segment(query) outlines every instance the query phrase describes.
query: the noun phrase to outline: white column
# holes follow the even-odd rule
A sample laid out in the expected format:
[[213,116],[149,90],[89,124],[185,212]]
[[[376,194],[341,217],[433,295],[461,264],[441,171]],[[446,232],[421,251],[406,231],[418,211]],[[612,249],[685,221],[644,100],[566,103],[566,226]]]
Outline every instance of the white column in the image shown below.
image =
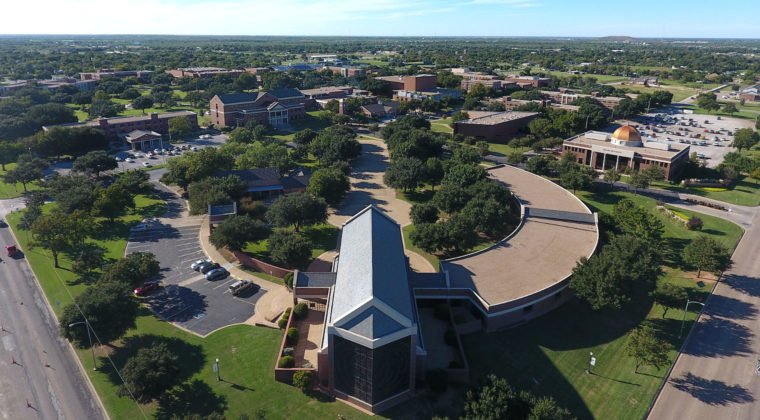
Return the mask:
[[619,160],[620,156],[618,154],[617,156],[615,166],[615,170],[618,170]]
[[606,152],[603,156],[603,159],[602,170],[605,170],[606,160]]

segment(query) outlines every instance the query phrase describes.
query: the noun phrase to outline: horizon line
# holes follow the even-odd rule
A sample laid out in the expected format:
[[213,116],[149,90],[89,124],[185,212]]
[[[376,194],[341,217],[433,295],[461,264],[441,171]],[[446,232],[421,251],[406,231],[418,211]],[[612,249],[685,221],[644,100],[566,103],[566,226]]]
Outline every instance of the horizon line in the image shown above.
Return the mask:
[[91,37],[95,36],[114,37],[143,37],[147,36],[164,37],[250,37],[293,38],[311,37],[316,38],[491,38],[502,39],[525,38],[535,38],[554,39],[558,38],[575,39],[630,38],[636,40],[727,40],[760,41],[760,38],[746,37],[698,37],[678,36],[656,37],[642,37],[627,35],[600,35],[596,36],[562,35],[312,35],[308,34],[290,35],[244,34],[179,34],[157,33],[139,33],[129,34],[107,33],[75,34],[59,33],[33,33],[28,34],[22,33],[0,33],[0,37]]

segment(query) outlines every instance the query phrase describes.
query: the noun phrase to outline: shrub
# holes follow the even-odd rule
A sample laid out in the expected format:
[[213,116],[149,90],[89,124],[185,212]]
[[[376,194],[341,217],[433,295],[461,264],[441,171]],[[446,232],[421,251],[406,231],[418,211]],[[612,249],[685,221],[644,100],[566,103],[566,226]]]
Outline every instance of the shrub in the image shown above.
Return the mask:
[[291,290],[293,289],[294,278],[294,274],[292,272],[288,272],[283,278],[283,281],[287,288]]
[[287,326],[288,318],[284,316],[278,320],[277,324],[280,329],[284,329]]
[[314,376],[312,371],[303,370],[296,372],[293,376],[293,385],[295,386],[305,393],[310,391],[313,387]]
[[452,329],[447,329],[444,334],[444,339],[445,343],[451,346],[455,346],[457,345],[456,338],[456,332]]
[[278,367],[281,368],[293,368],[295,365],[295,359],[291,356],[283,356],[278,362]]
[[292,327],[287,330],[286,337],[286,342],[288,345],[295,346],[298,341],[299,336],[299,332],[297,328],[293,327]]
[[444,302],[440,302],[435,305],[434,310],[434,317],[439,320],[448,321],[449,319],[449,309],[448,304]]
[[293,314],[296,319],[304,319],[308,314],[308,307],[306,303],[299,303],[294,307],[293,312]]
[[435,393],[439,394],[444,392],[447,388],[448,384],[448,373],[443,369],[431,369],[426,372],[425,379],[427,383],[429,388]]
[[703,227],[703,222],[701,218],[694,216],[693,216],[688,219],[686,225],[689,230],[701,230]]

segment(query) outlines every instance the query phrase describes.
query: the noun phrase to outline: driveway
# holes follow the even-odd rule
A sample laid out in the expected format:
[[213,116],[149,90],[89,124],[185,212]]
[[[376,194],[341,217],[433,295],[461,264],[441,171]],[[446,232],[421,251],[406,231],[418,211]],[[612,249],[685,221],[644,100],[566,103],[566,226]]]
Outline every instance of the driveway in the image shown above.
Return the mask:
[[387,147],[384,141],[378,138],[363,136],[358,139],[362,146],[362,153],[353,163],[353,168],[350,176],[351,188],[340,209],[330,214],[328,222],[339,227],[350,218],[368,205],[373,204],[382,210],[402,226],[406,226],[411,223],[409,212],[412,206],[407,202],[396,198],[396,191],[383,183],[383,176],[389,164],[389,157]]
[[238,297],[232,296],[227,287],[236,279],[230,277],[212,282],[206,281],[204,275],[189,268],[193,261],[207,258],[200,241],[200,231],[204,216],[189,216],[184,200],[160,183],[155,182],[156,188],[162,199],[166,201],[167,207],[164,217],[145,223],[145,229],[132,230],[125,253],[140,252],[150,252],[157,256],[161,269],[160,275],[164,287],[142,300],[160,317],[190,331],[203,336],[217,329],[231,324],[244,322],[254,314],[255,303],[267,291],[258,288]]

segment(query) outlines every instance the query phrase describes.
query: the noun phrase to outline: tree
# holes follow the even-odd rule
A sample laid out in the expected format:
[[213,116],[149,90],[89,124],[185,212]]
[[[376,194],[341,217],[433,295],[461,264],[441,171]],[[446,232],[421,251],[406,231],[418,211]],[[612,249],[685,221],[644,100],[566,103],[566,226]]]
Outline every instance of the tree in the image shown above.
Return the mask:
[[438,220],[439,214],[438,216],[439,210],[435,205],[431,203],[417,203],[412,206],[410,212],[410,217],[414,225],[417,225],[425,223],[434,223]]
[[732,146],[740,150],[744,149],[747,150],[751,149],[752,147],[760,141],[760,134],[759,134],[750,128],[742,128],[735,132],[733,141]]
[[89,114],[90,118],[108,118],[113,117],[123,110],[123,106],[119,104],[114,103],[108,99],[94,99],[92,103],[89,108]]
[[72,171],[92,174],[97,178],[101,172],[115,169],[118,167],[118,163],[113,157],[108,155],[105,151],[99,150],[89,152],[84,155],[77,158],[74,162],[72,169]]
[[321,164],[327,166],[340,161],[348,161],[358,156],[361,152],[361,144],[355,139],[356,135],[350,128],[343,126],[331,126],[319,133],[315,139],[310,143],[309,148],[311,152]]
[[133,100],[131,104],[133,109],[140,109],[143,115],[145,113],[145,109],[150,108],[154,105],[154,101],[152,97],[148,96],[139,96]]
[[641,365],[649,365],[659,369],[669,362],[669,358],[670,344],[666,341],[658,338],[654,330],[650,325],[645,323],[643,326],[638,327],[631,332],[626,346],[627,354],[636,361],[635,374]]
[[451,119],[450,125],[452,126],[456,124],[457,122],[469,119],[469,116],[467,112],[463,111],[457,111],[451,115]]
[[505,380],[494,375],[490,374],[483,385],[473,390],[467,391],[465,400],[462,420],[499,419],[505,419],[509,418],[509,410],[512,402],[517,398],[517,394]]
[[655,247],[659,247],[661,242],[664,230],[664,226],[661,220],[657,218],[654,214],[644,207],[636,204],[631,199],[623,199],[613,206],[612,216],[617,226],[624,232],[647,241]]
[[659,167],[655,166],[650,166],[641,171],[641,175],[645,177],[649,184],[661,181],[665,179],[665,175],[663,169]]
[[171,91],[160,91],[158,92],[154,89],[151,95],[155,104],[160,105],[161,108],[169,108],[176,105],[176,99]]
[[704,109],[709,112],[714,111],[720,109],[720,104],[717,100],[716,95],[711,93],[704,93],[698,95],[696,101],[698,107]]
[[393,188],[402,189],[406,192],[416,189],[424,180],[425,168],[423,164],[419,159],[412,157],[399,157],[391,162],[384,175],[384,183]]
[[21,183],[25,192],[27,192],[27,184],[34,181],[40,180],[43,176],[43,170],[48,167],[48,163],[45,160],[37,158],[29,154],[24,154],[19,156],[16,168],[7,171],[4,177],[4,182],[11,184]]
[[736,106],[733,102],[728,102],[723,104],[722,109],[723,112],[728,114],[731,115],[735,113],[740,112],[739,111]]
[[190,183],[210,177],[217,172],[232,169],[234,162],[234,158],[215,148],[205,148],[193,153],[189,153],[173,159],[169,159],[167,163],[167,171],[162,178],[163,182],[177,185],[183,188],[187,188]]
[[73,247],[82,245],[91,226],[91,219],[80,211],[76,211],[69,213],[56,209],[50,213],[41,215],[32,225],[32,232],[33,236],[32,245],[37,246],[47,249],[51,252],[54,260],[54,267],[59,269],[59,254]]
[[245,184],[241,181],[239,177],[234,175],[230,175],[218,178],[209,177],[192,183],[187,187],[191,214],[201,214],[205,213],[210,205],[228,204],[240,198],[246,190]]
[[760,165],[759,167],[754,169],[750,174],[750,177],[754,179],[757,184],[759,180],[760,182]]
[[426,183],[430,184],[433,190],[435,189],[435,186],[440,185],[445,174],[443,162],[439,158],[431,157],[425,161],[425,166],[424,179]]
[[647,292],[653,289],[657,278],[660,274],[659,264],[660,260],[659,255],[653,247],[646,241],[632,235],[613,236],[608,244],[603,247],[600,253],[589,259],[583,256],[573,270],[571,285],[577,295],[590,304],[593,310],[608,308],[619,309],[629,302],[636,292]]
[[688,294],[685,288],[669,282],[661,281],[657,286],[654,292],[652,292],[652,296],[657,304],[661,305],[663,308],[663,313],[662,317],[665,318],[667,311],[672,308],[677,308],[684,304],[688,299]]
[[36,130],[39,129],[43,126],[77,122],[77,119],[72,109],[62,104],[54,103],[47,103],[32,106],[25,112],[24,117],[28,125],[32,127]]
[[26,208],[21,217],[20,227],[25,230],[30,230],[35,221],[42,215],[42,206],[45,201],[45,197],[44,193],[38,191],[27,194],[25,201]]
[[618,182],[619,182],[622,176],[621,176],[620,172],[613,168],[610,169],[605,171],[603,175],[603,180],[609,184],[611,189],[617,181]]
[[704,235],[700,235],[690,242],[683,250],[683,260],[686,265],[697,269],[697,278],[699,278],[703,270],[718,274],[728,269],[732,264],[730,252],[721,244],[715,240]]
[[689,230],[702,230],[704,224],[701,218],[700,218],[696,216],[691,216],[687,221],[686,225]]
[[541,155],[539,156],[534,156],[528,159],[526,163],[526,167],[529,171],[538,175],[548,175],[551,169],[551,158]]
[[190,123],[187,118],[183,117],[176,117],[170,119],[168,123],[169,133],[172,139],[173,140],[185,138],[187,136],[192,132],[192,127]]
[[4,141],[0,141],[0,166],[4,172],[6,169],[6,165],[15,162],[18,158],[24,151],[22,144],[20,142]]
[[126,396],[131,393],[138,401],[145,403],[160,396],[170,388],[177,380],[177,376],[180,371],[180,363],[179,356],[171,351],[165,343],[159,342],[148,347],[138,349],[136,354],[128,359],[121,371],[121,375],[124,382],[119,389],[119,395]]
[[464,188],[475,184],[482,180],[487,178],[486,170],[479,166],[471,164],[455,164],[457,165],[450,166],[446,172],[442,181],[442,185],[452,185]]
[[65,212],[70,212],[76,210],[81,210],[88,213],[91,212],[93,204],[99,193],[99,186],[85,176],[75,174],[55,177],[47,183],[48,188],[48,192],[54,200],[58,204],[58,208]]
[[72,264],[72,271],[81,276],[89,278],[92,272],[102,266],[104,261],[105,249],[102,248],[92,243],[88,243],[71,256],[75,258]]
[[326,201],[328,205],[336,208],[345,197],[350,188],[350,182],[347,176],[337,167],[331,167],[329,168],[322,168],[315,171],[310,178],[307,191],[316,197],[320,197]]
[[158,275],[160,271],[160,265],[155,255],[149,252],[133,252],[118,260],[104,269],[99,279],[99,283],[111,283],[121,285],[125,291],[130,292],[136,286]]
[[[123,336],[129,329],[134,327],[138,308],[138,304],[131,296],[131,290],[126,290],[121,284],[105,282],[95,287],[88,287],[74,299],[75,304],[70,304],[65,306],[59,319],[59,325],[62,336],[70,341],[79,348],[87,348],[89,344],[87,326],[95,335],[93,342],[97,336],[101,343],[106,344]],[[87,320],[88,325],[70,325]]]
[[592,186],[594,174],[590,168],[584,167],[578,167],[577,169],[565,172],[560,177],[560,182],[563,187],[571,189],[575,195],[577,189],[586,189]]
[[634,171],[629,178],[629,184],[633,187],[637,189],[647,189],[650,184],[650,178],[645,175],[639,171]]
[[298,144],[303,146],[307,146],[317,137],[317,133],[312,130],[308,128],[303,130],[302,130],[295,133],[293,138],[294,142]]
[[327,205],[324,199],[315,197],[307,193],[299,193],[282,196],[275,201],[270,207],[266,214],[267,220],[275,226],[280,227],[285,227],[294,226],[297,233],[301,226],[323,223],[327,220]]
[[235,81],[235,87],[240,90],[245,90],[256,89],[258,85],[258,81],[256,75],[247,72],[243,72],[245,73],[240,74]]
[[119,174],[115,182],[126,188],[131,194],[135,195],[148,192],[152,187],[149,181],[150,177],[147,172],[140,170],[129,170]]
[[630,119],[636,116],[640,111],[640,110],[635,102],[629,98],[624,98],[614,107],[613,112],[615,116],[626,119]]
[[557,405],[556,401],[550,397],[542,397],[533,399],[532,406],[527,420],[575,420],[575,417],[570,412],[570,411]]
[[295,232],[277,230],[268,238],[268,250],[271,257],[276,263],[281,264],[287,267],[301,267],[308,263],[311,259],[312,249],[312,243],[305,237]]
[[104,189],[100,190],[100,194],[93,203],[93,211],[94,215],[108,218],[112,224],[115,218],[125,214],[130,209],[135,209],[134,195],[122,185],[117,182]]
[[211,232],[209,240],[215,247],[220,248],[226,247],[234,251],[239,251],[249,242],[255,242],[266,238],[269,233],[269,229],[265,224],[246,215],[242,216],[234,215],[225,220]]

